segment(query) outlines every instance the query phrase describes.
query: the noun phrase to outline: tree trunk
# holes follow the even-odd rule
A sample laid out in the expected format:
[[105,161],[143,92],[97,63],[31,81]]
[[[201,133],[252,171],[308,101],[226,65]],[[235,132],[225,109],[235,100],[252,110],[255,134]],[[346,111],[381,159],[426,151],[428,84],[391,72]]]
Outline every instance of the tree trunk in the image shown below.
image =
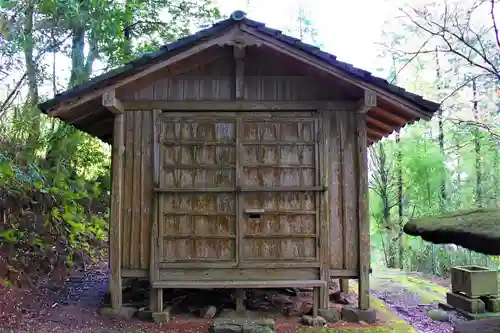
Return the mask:
[[[474,128],[474,141],[475,163],[476,180],[475,193],[475,203],[477,207],[482,207],[483,203],[482,185],[481,170],[481,155],[480,136],[479,129]],[[472,86],[473,100],[472,99],[473,107],[473,111],[474,121],[478,122],[479,118],[478,111],[477,88],[477,84],[475,78],[472,82]]]
[[85,36],[85,27],[77,23],[72,29],[72,45],[71,58],[72,62],[71,73],[69,84],[69,89],[80,83],[85,81],[86,79],[85,54],[84,56]]
[[[440,212],[443,213],[446,209],[447,196],[446,187],[446,177],[445,173],[446,169],[446,165],[444,163],[443,168],[443,173],[440,185],[440,193],[439,204]],[[443,116],[443,110],[441,106],[438,111],[438,138],[441,155],[443,156],[443,159],[445,159],[444,142]],[[436,47],[436,70],[437,90],[439,95],[441,89],[441,72],[439,58],[439,53]]]
[[134,18],[133,17],[133,9],[132,5],[131,0],[127,0],[125,4],[125,11],[124,30],[124,34],[125,38],[124,43],[124,48],[125,62],[132,60],[132,37],[131,39],[132,31],[132,27]]
[[25,121],[29,121],[28,146],[30,150],[35,148],[40,136],[40,115],[37,106],[39,100],[39,96],[37,80],[37,68],[33,53],[35,42],[33,36],[33,23],[35,7],[33,0],[32,0],[27,3],[25,10],[25,19],[23,31],[24,43],[24,54],[26,65],[26,69],[28,85],[28,96],[26,105],[25,105],[23,117]]
[[398,217],[398,248],[399,256],[398,254],[399,262],[399,268],[402,269],[404,268],[404,244],[403,229],[404,217],[403,194],[403,183],[402,160],[402,155],[400,139],[400,134],[399,129],[396,133],[396,144],[397,148],[396,157],[397,186],[397,195]]
[[[90,78],[93,63],[95,59],[96,51],[96,41],[93,39],[88,42],[90,46],[88,55],[85,58],[85,40],[86,32],[85,23],[78,20],[73,22],[71,27],[72,35],[71,62],[72,61],[71,73],[68,88],[71,88],[78,84],[85,82]],[[62,127],[58,129],[59,133],[51,144],[46,156],[47,167],[54,167],[60,164],[59,162],[62,156],[70,156],[73,154],[72,149],[76,149],[81,138],[81,136],[74,127],[66,125],[61,125]]]

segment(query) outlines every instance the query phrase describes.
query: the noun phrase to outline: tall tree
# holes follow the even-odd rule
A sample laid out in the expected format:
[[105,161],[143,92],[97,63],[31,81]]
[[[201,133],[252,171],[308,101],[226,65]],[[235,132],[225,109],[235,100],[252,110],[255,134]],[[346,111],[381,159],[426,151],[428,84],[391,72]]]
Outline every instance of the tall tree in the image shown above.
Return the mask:
[[287,29],[286,28],[287,32],[308,43],[310,43],[318,47],[321,47],[321,44],[318,40],[318,33],[311,18],[311,13],[303,4],[299,4],[296,14],[295,18],[295,22],[292,26]]
[[[481,149],[480,134],[478,129],[474,127],[474,142],[475,164],[475,177],[476,181],[475,192],[475,202],[476,206],[481,207],[483,204],[482,182],[481,167]],[[472,79],[472,106],[474,121],[479,122],[478,98],[477,87],[477,83],[476,79]]]

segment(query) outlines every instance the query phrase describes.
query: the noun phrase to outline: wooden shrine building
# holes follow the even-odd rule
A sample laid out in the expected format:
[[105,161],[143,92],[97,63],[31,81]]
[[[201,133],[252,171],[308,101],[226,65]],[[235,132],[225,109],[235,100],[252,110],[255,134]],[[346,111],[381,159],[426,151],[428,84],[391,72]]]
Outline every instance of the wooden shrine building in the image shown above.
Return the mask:
[[367,147],[408,123],[421,119],[429,120],[440,105],[408,92],[349,64],[338,61],[335,56],[245,17],[245,13],[236,10],[229,18],[195,34],[178,40],[112,71],[73,88],[40,105],[40,110],[112,145],[112,186],[110,222],[110,288],[113,307],[118,308],[122,305],[121,278],[149,278],[156,311],[161,311],[163,288],[244,288],[314,287],[314,309],[326,307],[328,299],[327,282],[330,278],[359,279],[359,308],[369,308],[370,236],[368,206]]

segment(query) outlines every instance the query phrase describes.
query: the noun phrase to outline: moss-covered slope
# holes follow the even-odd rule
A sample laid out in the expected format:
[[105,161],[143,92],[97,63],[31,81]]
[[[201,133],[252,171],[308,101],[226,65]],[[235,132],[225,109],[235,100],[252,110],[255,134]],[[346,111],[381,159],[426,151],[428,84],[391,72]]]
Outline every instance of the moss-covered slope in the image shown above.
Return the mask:
[[500,209],[475,209],[477,210],[458,211],[437,216],[420,218],[410,220],[404,227],[404,232],[413,236],[419,236],[427,241],[438,244],[454,244],[482,253],[492,255],[500,255]]

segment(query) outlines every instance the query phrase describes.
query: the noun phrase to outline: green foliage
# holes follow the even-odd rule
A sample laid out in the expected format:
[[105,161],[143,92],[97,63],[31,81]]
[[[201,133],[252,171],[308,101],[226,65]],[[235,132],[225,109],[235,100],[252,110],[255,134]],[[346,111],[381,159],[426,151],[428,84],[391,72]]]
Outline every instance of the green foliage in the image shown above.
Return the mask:
[[[497,259],[464,249],[452,244],[437,245],[400,233],[401,226],[411,219],[426,216],[434,216],[457,210],[468,210],[480,207],[496,209],[500,208],[500,123],[497,67],[499,50],[494,38],[489,3],[459,3],[460,10],[455,10],[458,3],[437,2],[413,8],[403,5],[404,14],[388,21],[382,35],[379,66],[388,80],[443,104],[440,111],[430,122],[420,122],[402,129],[399,141],[388,138],[402,153],[402,165],[389,168],[390,179],[394,179],[401,172],[402,178],[391,182],[387,192],[391,194],[388,201],[399,208],[391,209],[389,216],[384,217],[384,223],[379,222],[384,211],[384,199],[380,192],[372,191],[370,195],[371,202],[373,246],[376,264],[397,253],[401,268],[447,275],[451,265],[476,264],[498,268]],[[390,144],[383,142],[386,154],[395,159],[397,155]],[[402,198],[393,198],[400,185],[403,189]],[[380,178],[380,171],[372,168],[370,172],[377,173]],[[464,41],[455,37],[466,36]],[[432,34],[434,28],[440,31]],[[400,207],[403,214],[399,216]]]
[[64,270],[84,265],[100,258],[102,250],[107,238],[107,206],[109,187],[108,179],[101,177],[101,181],[85,178],[70,169],[59,167],[55,169],[43,169],[43,160],[25,165],[19,165],[13,157],[6,154],[0,154],[0,211],[3,217],[0,224],[0,253],[6,253],[7,266],[11,271],[22,272],[21,278],[52,274],[57,270]]

